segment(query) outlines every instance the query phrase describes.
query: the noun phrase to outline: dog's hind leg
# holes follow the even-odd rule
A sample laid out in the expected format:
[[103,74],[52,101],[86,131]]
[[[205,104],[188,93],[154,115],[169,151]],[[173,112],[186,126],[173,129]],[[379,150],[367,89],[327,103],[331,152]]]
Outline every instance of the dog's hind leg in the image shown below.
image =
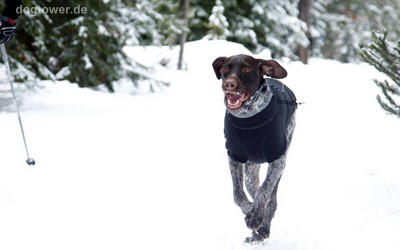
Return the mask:
[[267,203],[265,210],[264,218],[261,225],[257,230],[253,230],[252,235],[251,237],[247,237],[245,241],[245,243],[252,244],[254,244],[262,241],[268,238],[271,230],[271,222],[273,217],[274,217],[276,209],[278,206],[276,195],[277,193],[280,179],[279,179],[275,186],[274,190],[272,192],[271,197]]
[[261,164],[251,163],[253,162],[247,162],[244,167],[245,177],[245,185],[248,192],[253,199],[254,200],[256,193],[259,187],[259,172]]
[[[253,208],[245,218],[247,226],[253,230],[252,237],[248,237],[245,242],[250,243],[261,241],[269,237],[270,232],[271,222],[275,214],[277,207],[277,192],[280,180],[286,164],[286,155],[289,150],[286,150],[285,154],[270,164],[268,168],[267,176],[257,193],[253,203]],[[294,114],[288,127],[286,132],[288,147],[290,146],[296,122],[295,121],[295,114]]]
[[246,223],[249,228],[253,230],[257,230],[261,225],[264,219],[267,204],[273,196],[273,194],[281,177],[286,164],[286,156],[282,155],[281,157],[269,164],[266,178],[258,190],[255,197],[251,211],[245,216]]
[[285,155],[271,163],[270,164],[268,170],[266,179],[260,187],[257,193],[253,203],[253,207],[251,211],[247,214],[245,218],[246,224],[249,228],[253,230],[251,237],[246,238],[245,242],[251,244],[261,242],[265,239],[269,237],[270,233],[270,228],[271,222],[276,210],[277,206],[277,200],[276,196],[279,183],[281,177],[284,169],[286,160]]
[[277,192],[280,180],[280,178],[275,185],[275,188],[274,188],[270,198],[266,205],[264,218],[263,219],[261,227],[255,231],[253,231],[253,237],[257,238],[258,239],[264,239],[269,238],[270,232],[271,222],[274,216],[277,209]]
[[244,214],[246,214],[251,210],[252,204],[247,197],[243,187],[243,166],[244,164],[238,162],[230,158],[229,159],[229,164],[233,185],[233,191],[234,201],[241,209]]

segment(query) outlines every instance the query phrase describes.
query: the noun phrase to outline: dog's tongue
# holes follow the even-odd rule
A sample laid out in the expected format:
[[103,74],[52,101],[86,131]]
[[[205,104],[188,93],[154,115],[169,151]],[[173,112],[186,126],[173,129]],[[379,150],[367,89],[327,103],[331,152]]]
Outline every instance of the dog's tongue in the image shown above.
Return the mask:
[[245,96],[245,94],[243,93],[235,92],[231,92],[226,94],[227,101],[229,106],[241,106],[241,104]]

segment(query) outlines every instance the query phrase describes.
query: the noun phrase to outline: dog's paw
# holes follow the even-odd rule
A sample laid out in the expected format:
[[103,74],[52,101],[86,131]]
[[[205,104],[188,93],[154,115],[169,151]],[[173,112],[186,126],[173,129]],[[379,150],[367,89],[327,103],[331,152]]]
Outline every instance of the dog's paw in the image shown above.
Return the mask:
[[254,245],[263,244],[268,237],[269,239],[269,229],[268,229],[264,227],[260,227],[257,231],[253,231],[251,237],[247,237],[244,242],[245,244]]
[[263,219],[263,215],[260,211],[256,209],[253,209],[246,215],[245,220],[246,224],[249,229],[256,230],[261,226]]
[[251,237],[247,237],[244,242],[244,245],[264,245],[264,243],[265,239],[263,239],[259,240],[255,238],[253,236]]

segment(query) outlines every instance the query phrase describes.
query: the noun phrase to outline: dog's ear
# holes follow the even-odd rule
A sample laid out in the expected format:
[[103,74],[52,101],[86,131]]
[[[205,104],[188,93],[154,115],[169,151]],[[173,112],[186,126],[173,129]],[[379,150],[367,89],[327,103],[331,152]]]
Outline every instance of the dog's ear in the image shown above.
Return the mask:
[[216,75],[217,79],[221,79],[221,75],[220,71],[224,63],[227,58],[228,57],[218,57],[217,60],[216,58],[212,64],[214,71]]
[[287,76],[287,72],[279,63],[274,60],[267,60],[259,59],[259,66],[262,71],[264,75],[274,78],[279,79],[284,78]]

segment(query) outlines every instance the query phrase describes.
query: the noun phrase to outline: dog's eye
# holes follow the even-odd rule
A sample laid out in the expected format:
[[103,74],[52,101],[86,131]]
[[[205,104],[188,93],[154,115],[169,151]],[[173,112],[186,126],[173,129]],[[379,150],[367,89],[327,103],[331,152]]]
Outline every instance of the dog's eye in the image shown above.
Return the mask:
[[251,72],[252,70],[252,68],[250,67],[244,67],[242,70],[242,72],[247,73]]
[[223,67],[220,71],[221,74],[225,74],[229,72],[230,69],[227,67]]

